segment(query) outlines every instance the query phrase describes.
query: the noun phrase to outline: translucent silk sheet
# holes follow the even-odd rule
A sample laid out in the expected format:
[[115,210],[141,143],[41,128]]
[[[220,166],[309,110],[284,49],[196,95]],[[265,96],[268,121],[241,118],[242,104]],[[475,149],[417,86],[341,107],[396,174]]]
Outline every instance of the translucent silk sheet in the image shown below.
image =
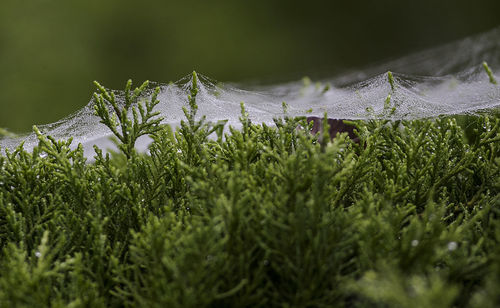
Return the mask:
[[[228,125],[239,126],[240,103],[244,102],[246,110],[254,123],[273,124],[273,118],[284,116],[283,101],[287,104],[287,116],[323,116],[326,111],[329,118],[342,119],[370,119],[374,118],[403,119],[413,119],[432,118],[442,115],[475,114],[500,108],[500,86],[492,83],[491,76],[499,81],[500,63],[500,27],[489,32],[412,55],[358,72],[352,72],[313,83],[306,80],[262,87],[249,88],[238,84],[222,84],[199,74],[198,117],[205,115],[208,121],[228,120]],[[55,123],[37,126],[41,131],[58,139],[73,137],[73,146],[82,143],[88,156],[92,156],[94,144],[104,148],[113,145],[109,140],[110,132],[94,114],[93,107],[94,101],[92,99],[85,107],[73,114]],[[187,96],[192,83],[191,74],[174,83],[153,85],[162,87],[157,108],[166,123],[176,127],[184,117],[182,107],[187,105]],[[29,150],[37,144],[36,136],[32,133],[20,137],[0,139],[0,149],[14,148],[24,141],[24,147]],[[391,97],[390,106],[395,108],[395,112],[389,112],[384,106],[389,93]],[[138,149],[145,149],[149,142],[147,138],[138,143]],[[483,65],[485,60],[494,74],[489,77]],[[392,86],[388,80],[388,71],[393,71],[394,81]],[[114,91],[119,97],[120,91]]]

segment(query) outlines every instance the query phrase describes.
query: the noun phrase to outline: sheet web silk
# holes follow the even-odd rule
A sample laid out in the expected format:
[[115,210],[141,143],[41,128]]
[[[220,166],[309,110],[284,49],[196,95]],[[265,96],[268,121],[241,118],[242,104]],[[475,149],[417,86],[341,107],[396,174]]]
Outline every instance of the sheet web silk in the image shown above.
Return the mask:
[[[199,89],[197,97],[198,110],[197,117],[206,116],[208,121],[228,120],[228,125],[238,127],[241,113],[240,103],[244,102],[246,110],[253,123],[273,124],[273,118],[285,116],[282,103],[286,101],[287,107],[286,116],[314,116],[323,117],[325,111],[331,119],[364,119],[383,118],[396,120],[433,118],[442,115],[475,114],[500,109],[500,85],[492,84],[483,66],[483,61],[487,62],[494,74],[494,78],[500,81],[500,27],[488,32],[439,47],[413,54],[400,59],[366,69],[362,71],[352,72],[313,83],[301,81],[262,87],[249,88],[239,84],[222,84],[200,74],[198,83]],[[73,138],[73,146],[82,143],[87,154],[91,156],[93,152],[92,148],[94,144],[104,148],[113,145],[109,140],[111,134],[108,128],[99,122],[99,118],[94,115],[93,99],[85,107],[73,114],[55,123],[37,126],[41,132],[59,139]],[[163,123],[176,127],[184,117],[182,107],[187,105],[187,96],[192,83],[191,74],[174,83],[168,84],[151,84],[161,88],[158,104],[156,110],[161,112]],[[32,149],[37,143],[36,134],[32,133],[16,138],[4,138],[0,140],[0,149],[13,149],[23,141],[25,149]],[[393,113],[384,108],[388,94],[391,94],[390,106],[395,108]],[[146,138],[137,144],[139,149],[145,149],[150,141]],[[392,87],[388,80],[388,71],[393,71],[394,81]],[[123,92],[114,91],[118,98]]]

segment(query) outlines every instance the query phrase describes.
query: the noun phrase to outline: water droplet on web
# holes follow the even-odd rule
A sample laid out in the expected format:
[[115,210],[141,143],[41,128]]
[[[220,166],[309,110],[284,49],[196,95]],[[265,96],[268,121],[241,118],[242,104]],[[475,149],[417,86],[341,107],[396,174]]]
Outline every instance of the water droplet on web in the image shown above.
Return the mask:
[[412,240],[411,245],[414,247],[418,246],[419,242],[419,241],[415,239],[416,240]]
[[42,254],[41,253],[40,251],[36,251],[35,254],[36,257],[39,258],[40,258]]
[[458,244],[454,241],[450,242],[449,242],[447,246],[448,250],[450,251],[454,251],[456,248],[457,250]]

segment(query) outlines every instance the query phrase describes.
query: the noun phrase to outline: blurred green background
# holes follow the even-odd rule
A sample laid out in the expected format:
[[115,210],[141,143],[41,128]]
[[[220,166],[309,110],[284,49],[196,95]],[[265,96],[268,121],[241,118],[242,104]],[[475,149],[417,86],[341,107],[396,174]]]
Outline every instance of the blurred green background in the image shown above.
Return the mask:
[[298,79],[305,75],[313,77],[326,76],[399,56],[490,29],[500,24],[500,1],[431,0],[411,1],[382,0],[372,1],[328,1],[310,0],[301,2],[260,0],[246,1],[223,0],[209,1],[184,0],[180,1],[68,0],[0,0],[0,126],[15,131],[29,131],[32,125],[54,122],[72,113],[87,104],[94,90],[92,81],[97,80],[107,87],[121,89],[129,78],[141,83],[145,79],[162,82],[174,81],[195,70],[220,81],[274,82]]

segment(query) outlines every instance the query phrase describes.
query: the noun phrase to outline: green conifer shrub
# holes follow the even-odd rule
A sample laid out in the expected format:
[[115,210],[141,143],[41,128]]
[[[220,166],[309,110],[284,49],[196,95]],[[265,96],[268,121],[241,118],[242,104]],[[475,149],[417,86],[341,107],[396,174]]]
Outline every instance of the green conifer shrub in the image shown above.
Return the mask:
[[[211,124],[196,115],[197,78],[195,73],[184,120],[177,132],[160,124],[161,119],[153,110],[158,90],[153,92],[149,101],[137,101],[147,86],[131,91],[131,82],[127,83],[125,104],[120,105],[113,95],[97,84],[96,113],[117,138],[119,152],[109,154],[96,147],[94,162],[86,162],[81,145],[72,150],[70,141],[58,141],[37,131],[39,143],[30,153],[21,147],[0,157],[0,307],[499,307],[500,297],[500,119],[492,114],[477,117],[478,128],[471,139],[453,117],[442,117],[432,120],[396,121],[375,120],[349,122],[357,127],[360,143],[352,142],[345,133],[330,139],[326,120],[322,135],[308,133],[306,118],[288,118],[276,120],[276,126],[252,124],[242,105],[241,130],[231,129],[224,135],[225,122]],[[141,135],[149,135],[153,140],[148,155],[134,151],[135,140]]]

